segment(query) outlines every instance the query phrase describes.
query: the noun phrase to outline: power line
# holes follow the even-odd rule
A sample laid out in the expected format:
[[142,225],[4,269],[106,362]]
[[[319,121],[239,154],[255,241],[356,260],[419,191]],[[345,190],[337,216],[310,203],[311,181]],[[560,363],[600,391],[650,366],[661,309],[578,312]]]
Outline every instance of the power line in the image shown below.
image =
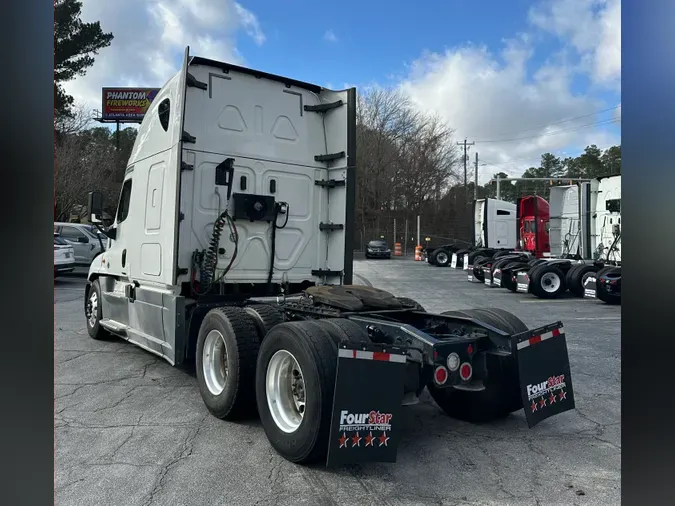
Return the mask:
[[578,116],[564,119],[543,125],[541,125],[521,130],[506,132],[498,134],[495,134],[495,138],[503,135],[511,135],[529,131],[536,130],[559,124],[584,118],[607,112],[621,108],[621,103],[619,105],[609,108]]
[[533,139],[557,135],[564,133],[582,130],[586,128],[608,124],[618,123],[621,118],[613,118],[597,122],[590,123],[556,131],[538,135],[497,140],[479,140],[474,142],[483,143],[501,143]]

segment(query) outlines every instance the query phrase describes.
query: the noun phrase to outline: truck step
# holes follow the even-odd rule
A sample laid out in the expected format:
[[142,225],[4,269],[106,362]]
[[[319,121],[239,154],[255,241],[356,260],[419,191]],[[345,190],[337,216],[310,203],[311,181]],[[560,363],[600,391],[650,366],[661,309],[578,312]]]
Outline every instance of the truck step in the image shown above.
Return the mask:
[[110,319],[102,319],[99,324],[106,329],[119,335],[125,335],[128,327],[123,324]]

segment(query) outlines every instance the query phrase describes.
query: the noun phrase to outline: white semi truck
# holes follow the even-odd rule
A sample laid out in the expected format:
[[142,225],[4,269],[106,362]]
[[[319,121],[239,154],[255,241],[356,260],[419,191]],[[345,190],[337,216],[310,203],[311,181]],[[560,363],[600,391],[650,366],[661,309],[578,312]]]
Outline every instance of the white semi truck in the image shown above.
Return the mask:
[[551,203],[550,234],[552,258],[531,267],[514,267],[507,271],[513,282],[508,286],[516,291],[533,294],[541,298],[556,298],[568,291],[579,297],[596,297],[595,283],[598,278],[601,286],[597,297],[606,302],[620,303],[621,243],[621,175],[594,179],[579,185],[551,188]]
[[450,243],[434,247],[423,248],[423,255],[426,262],[433,266],[458,268],[462,266],[465,254],[472,258],[478,254],[489,255],[501,250],[510,250],[517,247],[517,206],[512,203],[496,199],[487,198],[474,200],[473,211],[473,245],[469,248],[465,247],[469,244]]
[[[299,464],[323,459],[329,465],[371,461],[394,461],[401,430],[401,406],[414,402],[426,387],[445,413],[467,421],[488,421],[523,409],[529,426],[575,407],[565,338],[561,321],[530,330],[518,317],[497,308],[427,313],[419,303],[375,288],[352,285],[352,258],[355,216],[356,90],[331,91],[312,84],[190,55],[187,47],[180,71],[161,88],[142,122],[128,164],[113,225],[103,231],[110,240],[109,248],[95,259],[89,271],[84,310],[89,334],[94,340],[118,335],[175,365],[194,359],[201,398],[213,416],[228,420],[258,412],[269,442],[284,458]],[[99,191],[88,198],[91,223],[100,222],[104,205]]]

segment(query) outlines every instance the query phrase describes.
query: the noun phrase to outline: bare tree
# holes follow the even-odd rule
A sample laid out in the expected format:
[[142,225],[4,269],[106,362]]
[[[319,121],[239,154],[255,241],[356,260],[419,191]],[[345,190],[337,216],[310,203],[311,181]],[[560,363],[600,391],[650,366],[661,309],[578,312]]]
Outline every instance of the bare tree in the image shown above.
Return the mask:
[[63,136],[60,143],[56,145],[55,162],[58,169],[55,173],[55,221],[67,221],[76,208],[86,203],[88,191],[99,190],[103,192],[107,202],[115,202],[118,188],[110,184],[113,180],[116,168],[114,148],[108,143],[92,141],[91,136],[84,133],[74,134]]
[[81,104],[76,104],[71,107],[72,116],[61,115],[56,117],[55,122],[55,129],[61,137],[62,136],[78,133],[91,126],[93,119],[92,113],[86,107]]
[[394,217],[403,221],[421,211],[424,204],[430,201],[433,205],[424,207],[425,213],[435,213],[440,201],[450,185],[456,181],[456,146],[452,139],[452,130],[438,117],[426,115],[415,109],[406,96],[399,91],[387,89],[369,89],[360,95],[357,108],[357,195],[358,200],[357,219],[362,233],[369,236],[388,235]]

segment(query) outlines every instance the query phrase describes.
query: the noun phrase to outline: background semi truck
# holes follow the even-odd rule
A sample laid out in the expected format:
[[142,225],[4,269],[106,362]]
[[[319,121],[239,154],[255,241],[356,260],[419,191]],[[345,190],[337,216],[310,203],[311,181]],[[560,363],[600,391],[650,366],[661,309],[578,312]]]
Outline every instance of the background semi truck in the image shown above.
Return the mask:
[[[549,250],[546,224],[548,220],[548,203],[540,197],[534,196],[520,197],[517,204],[495,199],[479,199],[474,202],[473,240],[471,245],[455,242],[433,247],[428,247],[423,250],[423,257],[430,265],[468,269],[477,256],[489,257],[499,252],[517,250],[530,253],[538,258],[546,255]],[[534,226],[539,221],[541,226]]]
[[530,293],[542,298],[555,298],[568,291],[579,297],[595,297],[595,278],[600,275],[603,284],[599,298],[608,302],[620,303],[621,241],[621,175],[596,179],[576,185],[551,188],[551,259],[536,266],[513,268],[509,273],[519,292]]
[[[128,164],[113,225],[103,232],[111,239],[109,249],[94,259],[88,275],[84,309],[89,335],[96,340],[118,335],[175,365],[194,360],[199,388],[204,404],[214,416],[228,421],[258,413],[270,444],[289,462],[325,461],[328,465],[373,461],[394,462],[401,429],[401,406],[414,403],[425,388],[448,415],[467,421],[489,421],[523,409],[529,426],[575,407],[564,331],[560,321],[530,330],[519,318],[500,309],[450,310],[440,314],[427,313],[418,302],[376,288],[352,285],[352,243],[355,206],[356,90],[331,91],[312,84],[190,55],[187,47],[181,69],[158,93],[143,121]],[[90,193],[89,212],[92,223],[100,222],[103,204],[100,192]]]

